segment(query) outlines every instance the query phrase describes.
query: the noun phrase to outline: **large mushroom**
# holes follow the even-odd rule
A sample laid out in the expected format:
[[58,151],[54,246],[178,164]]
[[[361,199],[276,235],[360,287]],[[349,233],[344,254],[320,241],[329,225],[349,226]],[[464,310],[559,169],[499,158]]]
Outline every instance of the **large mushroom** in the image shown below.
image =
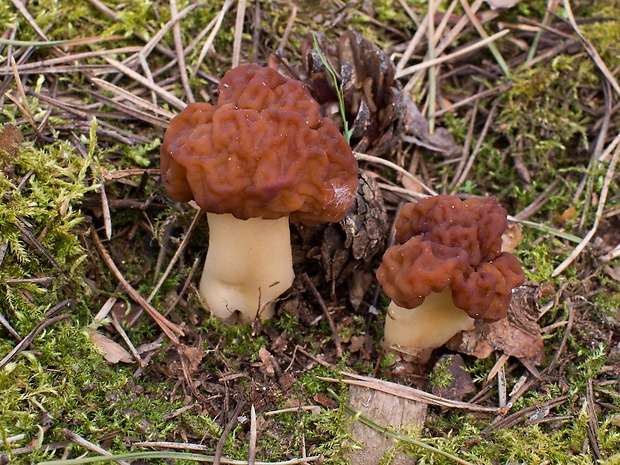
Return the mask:
[[179,201],[194,201],[206,212],[209,225],[209,243],[206,261],[200,284],[200,292],[212,314],[224,320],[249,322],[258,317],[264,321],[274,314],[274,301],[291,286],[294,278],[288,219],[308,225],[339,221],[351,206],[357,186],[357,162],[335,123],[319,115],[319,106],[302,82],[286,78],[274,70],[253,64],[238,67],[228,72],[220,81],[217,106],[201,103],[190,104],[174,118],[166,132],[161,149],[161,171],[164,184],[170,196]]
[[507,212],[493,198],[461,200],[456,196],[440,195],[404,205],[396,224],[396,245],[387,249],[376,275],[386,295],[392,299],[387,312],[383,345],[390,347],[395,346],[419,361],[427,360],[433,348],[439,347],[460,331],[472,329],[475,319],[496,320],[505,317],[510,303],[512,289],[524,283],[525,276],[515,255],[501,251],[503,233],[507,225]]

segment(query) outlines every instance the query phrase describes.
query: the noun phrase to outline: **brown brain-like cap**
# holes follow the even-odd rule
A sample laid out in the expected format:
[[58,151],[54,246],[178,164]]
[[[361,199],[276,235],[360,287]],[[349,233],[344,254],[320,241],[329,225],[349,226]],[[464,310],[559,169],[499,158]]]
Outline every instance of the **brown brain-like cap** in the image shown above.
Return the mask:
[[171,196],[180,201],[194,200],[204,210],[214,213],[229,213],[240,219],[255,217],[270,219],[290,216],[292,220],[311,225],[323,222],[339,221],[352,204],[357,185],[357,163],[349,146],[333,121],[320,116],[319,107],[303,83],[285,78],[275,70],[252,64],[233,69],[223,77],[218,88],[219,94],[217,106],[201,103],[190,104],[173,119],[165,135],[161,150],[161,168],[164,185]]
[[440,292],[451,288],[454,303],[474,318],[496,320],[505,317],[510,301],[512,288],[523,284],[525,277],[516,256],[501,251],[502,234],[507,224],[507,212],[493,199],[469,199],[464,202],[454,196],[441,195],[424,199],[415,204],[407,204],[402,210],[396,224],[396,240],[399,244],[387,249],[377,273],[377,277],[385,292],[398,305],[405,308],[414,308],[420,305],[431,292]]

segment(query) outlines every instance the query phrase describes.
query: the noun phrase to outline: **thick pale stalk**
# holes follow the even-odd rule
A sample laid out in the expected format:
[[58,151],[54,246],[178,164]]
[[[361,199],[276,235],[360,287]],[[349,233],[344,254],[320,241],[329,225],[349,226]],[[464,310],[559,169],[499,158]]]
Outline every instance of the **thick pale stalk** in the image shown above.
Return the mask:
[[452,300],[451,289],[440,293],[432,293],[426,297],[422,305],[413,309],[407,309],[400,307],[393,302],[389,306],[387,312],[384,337],[385,348],[396,344],[407,353],[413,355],[441,346],[460,331],[473,329],[474,320],[464,311],[455,306]]
[[212,314],[224,320],[250,322],[258,318],[265,321],[274,315],[274,301],[291,286],[294,278],[288,217],[272,220],[253,218],[246,220],[240,220],[229,214],[217,214],[207,213],[209,228],[209,246],[204,269],[200,284],[200,292]]

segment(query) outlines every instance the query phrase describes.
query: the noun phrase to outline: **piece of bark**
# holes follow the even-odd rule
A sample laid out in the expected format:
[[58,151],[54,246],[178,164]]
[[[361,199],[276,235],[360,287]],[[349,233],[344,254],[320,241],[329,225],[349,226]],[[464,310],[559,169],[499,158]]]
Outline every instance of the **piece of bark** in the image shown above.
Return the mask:
[[[372,389],[351,385],[348,402],[349,406],[370,420],[384,427],[397,431],[404,426],[414,429],[423,427],[426,413],[427,404],[406,399]],[[388,450],[396,445],[394,439],[379,431],[358,421],[350,423],[349,431],[351,435],[359,444],[361,448],[351,451],[349,456],[351,465],[377,465]],[[414,464],[416,459],[398,451],[391,463],[402,465]]]

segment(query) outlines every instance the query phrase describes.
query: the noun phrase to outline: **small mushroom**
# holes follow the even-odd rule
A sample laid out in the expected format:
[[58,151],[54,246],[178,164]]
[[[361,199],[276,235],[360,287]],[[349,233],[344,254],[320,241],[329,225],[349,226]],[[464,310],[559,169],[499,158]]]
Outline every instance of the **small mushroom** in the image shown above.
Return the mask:
[[194,200],[206,212],[209,225],[209,247],[199,290],[212,314],[224,320],[249,322],[258,317],[263,320],[273,317],[275,300],[290,287],[294,278],[290,240],[289,220],[309,225],[340,221],[352,204],[357,186],[357,162],[335,123],[320,116],[318,105],[302,82],[286,78],[274,70],[253,64],[238,67],[230,71],[221,79],[217,106],[201,103],[190,104],[174,118],[166,132],[161,149],[161,171],[164,184],[170,196],[179,201]]
[[387,250],[377,271],[377,278],[387,296],[392,299],[387,312],[384,337],[385,347],[396,346],[422,363],[426,361],[433,349],[442,345],[458,332],[474,328],[474,319],[494,321],[505,317],[510,303],[512,289],[524,283],[525,276],[515,255],[501,251],[502,234],[507,225],[507,213],[495,200],[474,198],[462,201],[456,196],[440,195],[405,205],[396,223],[396,245]]

